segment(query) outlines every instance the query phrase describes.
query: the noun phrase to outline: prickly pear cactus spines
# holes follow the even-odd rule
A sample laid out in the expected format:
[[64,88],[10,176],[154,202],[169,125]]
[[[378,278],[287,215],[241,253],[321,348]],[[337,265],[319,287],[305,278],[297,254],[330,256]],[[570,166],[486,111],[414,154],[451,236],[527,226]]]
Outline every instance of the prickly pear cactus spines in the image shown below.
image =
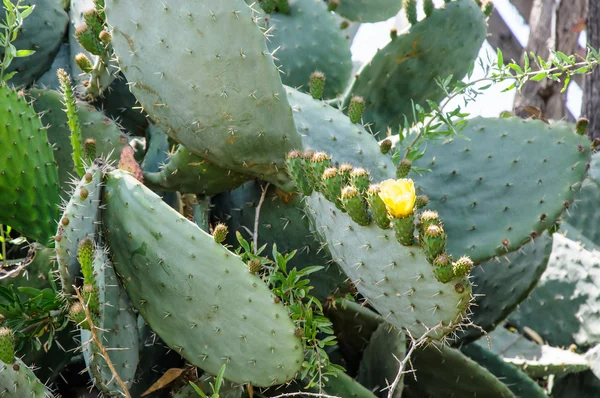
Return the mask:
[[226,363],[225,379],[241,384],[250,382],[256,386],[268,386],[282,383],[293,378],[302,365],[303,355],[302,343],[294,334],[295,328],[286,308],[280,303],[275,303],[274,296],[259,277],[248,272],[247,265],[197,226],[163,202],[160,198],[128,174],[116,169],[107,174],[105,193],[105,223],[115,268],[133,304],[155,332],[171,347],[192,363],[214,375]]
[[75,302],[70,305],[69,312],[69,319],[76,325],[80,328],[89,330],[90,326],[87,321],[85,311],[83,307],[80,302]]
[[12,329],[5,327],[0,327],[0,361],[6,364],[12,364],[15,358],[15,338]]
[[54,394],[39,380],[31,369],[20,359],[16,358],[12,364],[0,362],[0,395],[6,398],[21,398],[25,397],[40,398],[54,398]]
[[350,173],[350,183],[358,189],[360,195],[364,195],[370,185],[371,179],[369,172],[364,169],[359,167],[360,168],[354,168]]
[[[288,171],[293,181],[295,182],[298,189],[303,195],[307,196],[312,193],[312,186],[309,182],[309,178],[306,173],[308,169],[306,164],[308,155],[304,156],[301,152],[294,150],[289,152],[286,158],[286,163]],[[310,156],[312,157],[312,153]]]
[[[301,147],[301,138],[296,132],[291,109],[288,103],[273,56],[267,50],[264,34],[257,24],[252,11],[242,0],[212,0],[200,3],[194,2],[182,8],[174,0],[131,4],[122,0],[107,0],[106,5],[107,23],[113,27],[111,43],[118,57],[121,69],[130,84],[131,90],[146,112],[170,136],[194,153],[223,168],[253,175],[277,184],[290,182],[284,167],[285,156],[290,150]],[[175,43],[189,43],[186,47]],[[155,45],[158,36],[160,45]],[[147,23],[149,17],[153,22]]]
[[3,151],[0,155],[0,224],[10,225],[26,237],[39,241],[41,244],[48,245],[55,229],[55,222],[58,218],[59,192],[57,169],[52,148],[48,141],[47,133],[34,109],[27,101],[25,96],[10,89],[5,83],[0,88],[0,111],[3,121],[0,127],[0,147]]
[[323,174],[322,179],[323,193],[328,200],[335,204],[338,209],[342,210],[344,207],[341,200],[341,195],[344,184],[342,177],[338,172],[338,169],[334,167],[325,170]]
[[222,243],[226,240],[228,232],[228,228],[225,224],[221,223],[218,223],[215,227],[213,233],[213,238],[216,243]]
[[468,256],[463,256],[456,261],[452,266],[452,270],[455,277],[461,277],[469,275],[474,265],[472,260]]
[[308,172],[310,176],[310,183],[312,183],[312,187],[314,190],[321,191],[322,187],[322,177],[324,172],[327,168],[331,167],[331,157],[324,152],[316,152],[310,159]]

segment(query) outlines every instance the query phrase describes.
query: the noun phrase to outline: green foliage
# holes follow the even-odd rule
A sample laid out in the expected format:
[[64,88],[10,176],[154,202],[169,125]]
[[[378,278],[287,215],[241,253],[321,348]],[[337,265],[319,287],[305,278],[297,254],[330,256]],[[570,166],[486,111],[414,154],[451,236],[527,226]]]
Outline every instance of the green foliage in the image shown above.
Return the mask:
[[0,45],[3,49],[4,55],[0,64],[0,79],[6,82],[18,72],[15,71],[6,73],[14,58],[26,57],[36,52],[30,49],[17,49],[13,43],[17,38],[24,21],[33,11],[36,6],[26,5],[22,5],[22,0],[17,0],[15,5],[11,0],[3,0],[3,4],[5,9],[5,17],[0,26]]

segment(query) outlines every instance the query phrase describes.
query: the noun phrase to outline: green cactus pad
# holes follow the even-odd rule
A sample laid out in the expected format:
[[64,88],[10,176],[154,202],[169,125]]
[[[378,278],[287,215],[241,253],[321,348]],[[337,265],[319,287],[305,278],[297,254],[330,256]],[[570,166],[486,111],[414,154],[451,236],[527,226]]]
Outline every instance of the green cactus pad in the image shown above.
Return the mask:
[[510,323],[515,325],[520,329],[528,327],[536,332],[551,345],[567,347],[574,343],[582,347],[589,347],[600,343],[600,330],[595,326],[599,322],[600,316],[597,310],[600,296],[598,292],[598,286],[600,278],[600,265],[597,260],[600,252],[597,247],[584,249],[582,245],[567,238],[556,232],[553,236],[553,248],[547,269],[540,279],[538,284],[531,294],[530,298],[522,303],[517,311],[513,312],[508,319]]
[[175,1],[153,1],[145,3],[132,3],[121,0],[106,1],[107,23],[113,27],[113,43],[122,71],[131,85],[132,92],[155,122],[165,128],[165,132],[194,152],[221,167],[254,175],[276,183],[288,181],[284,168],[285,154],[300,145],[300,138],[296,133],[290,108],[275,64],[267,49],[263,33],[253,19],[253,13],[243,0],[212,0],[199,3],[193,2],[181,8]]
[[38,241],[46,246],[54,234],[56,226],[55,222],[59,214],[59,190],[57,169],[51,145],[48,143],[47,133],[33,107],[26,101],[25,97],[3,84],[0,88],[0,106],[2,118],[0,129],[0,147],[3,151],[0,155],[0,223],[9,225],[27,237]]
[[496,353],[490,350],[487,345],[486,339],[482,339],[484,344],[470,344],[462,348],[461,352],[489,371],[506,385],[517,397],[538,398],[547,398],[548,396],[538,384],[524,373],[511,364],[506,362]]
[[[71,192],[69,185],[75,173],[72,156],[72,148],[70,140],[70,133],[67,123],[67,117],[63,109],[62,95],[56,90],[33,89],[28,92],[34,108],[41,116],[42,123],[49,126],[47,132],[49,141],[53,146],[55,159],[58,165],[58,174],[61,190],[61,195],[68,199],[67,195]],[[89,104],[79,101],[77,113],[81,126],[82,142],[91,138],[96,140],[96,156],[112,161],[117,161],[123,148],[127,143],[127,137],[120,131],[115,122]]]
[[[368,301],[387,321],[400,328],[407,328],[416,339],[424,333],[426,329],[442,323],[445,325],[429,335],[433,338],[441,338],[452,330],[455,325],[461,322],[469,303],[471,287],[467,278],[455,279],[452,283],[442,284],[436,280],[422,250],[417,246],[402,246],[396,240],[392,230],[380,230],[377,226],[361,227],[352,221],[347,214],[343,214],[318,193],[313,193],[306,201],[309,209],[308,214],[314,221],[314,232],[325,242],[334,259],[342,268],[359,291]],[[463,287],[461,294],[455,291],[455,283],[461,283]]]
[[[382,323],[372,336],[370,341],[363,355],[357,379],[360,383],[376,393],[379,397],[387,397],[387,392],[386,387],[392,384],[399,370],[399,362],[404,359],[406,352],[406,339],[404,333],[394,328],[387,324]],[[402,378],[395,391],[393,397],[400,398],[402,394],[404,375]]]
[[[109,356],[121,379],[130,388],[138,365],[140,348],[137,324],[137,317],[133,310],[126,293],[120,286],[107,252],[103,247],[97,247],[94,254],[93,265],[98,292],[98,297],[100,305],[100,316],[96,326],[96,331],[104,346],[108,349]],[[92,336],[90,331],[81,329],[81,338],[84,360],[94,381],[94,385],[107,395],[116,396],[122,394],[122,390],[112,374],[97,345],[91,340]]]
[[158,335],[173,349],[192,363],[212,374],[217,374],[223,363],[227,364],[225,378],[239,384],[250,382],[256,386],[280,384],[294,377],[301,365],[303,357],[302,343],[294,335],[294,325],[282,304],[275,303],[274,296],[260,278],[248,272],[246,265],[235,255],[221,245],[214,242],[213,238],[167,205],[156,195],[127,173],[116,170],[107,174],[105,200],[107,207],[104,218],[115,267],[135,307]]
[[[297,250],[296,254],[290,263],[290,267],[303,268],[316,265],[326,268],[310,275],[311,285],[315,287],[311,294],[323,300],[341,286],[347,278],[328,255],[327,251],[322,249],[310,232],[309,222],[305,214],[305,206],[300,196],[287,194],[272,186],[268,190],[261,208],[258,229],[258,246],[269,244],[263,253],[272,253],[272,244],[276,244],[279,252],[286,253]],[[249,239],[246,228],[253,232],[256,211],[262,192],[261,185],[256,182],[250,182],[237,189],[217,196],[213,200],[215,207],[216,217],[227,224],[230,231],[238,231],[247,239]],[[238,243],[234,233],[228,235],[227,243],[237,248]]]
[[468,121],[466,128],[460,133],[468,139],[457,138],[442,144],[429,146],[425,155],[415,164],[433,170],[419,177],[417,184],[430,199],[430,207],[438,212],[448,235],[447,247],[449,253],[457,258],[464,254],[470,256],[475,263],[480,263],[498,255],[502,255],[515,250],[553,225],[571,201],[586,172],[586,164],[590,157],[590,143],[588,139],[575,134],[573,125],[565,123],[546,124],[538,120],[524,120],[517,118],[503,118],[497,119],[475,118]]
[[478,398],[482,397],[491,398],[514,398],[515,396],[507,386],[486,369],[457,350],[449,347],[436,344],[415,351],[412,360],[412,365],[416,372],[416,377],[406,377],[403,397],[408,398],[443,397],[454,398],[465,398],[469,397]]
[[586,371],[581,373],[571,374],[557,379],[554,384],[552,391],[552,398],[570,398],[574,397],[581,398],[597,398],[600,394],[600,379],[591,371]]
[[[552,240],[547,232],[540,237],[525,245],[518,251],[488,261],[473,269],[471,273],[471,279],[473,283],[473,293],[475,299],[470,318],[472,322],[487,331],[492,330],[524,301],[537,284],[541,276],[546,269],[552,248]],[[474,341],[482,335],[480,328],[469,328],[458,334],[463,341]]]
[[198,156],[192,153],[185,147],[180,145],[164,166],[159,172],[147,173],[144,174],[144,181],[149,188],[160,191],[178,191],[182,193],[193,193],[211,196],[223,192],[236,188],[249,180],[250,176],[221,168]]
[[32,370],[25,365],[18,357],[12,364],[6,364],[0,361],[0,395],[4,398],[53,398],[54,394],[38,379]]
[[350,48],[350,42],[339,28],[333,15],[327,11],[327,7],[322,0],[290,0],[290,14],[273,13],[265,18],[265,27],[272,29],[267,43],[268,49],[275,52],[275,64],[281,66],[282,73],[281,78],[283,83],[288,86],[299,88],[308,93],[310,76],[313,72],[319,71],[325,74],[326,81],[323,98],[333,98],[343,93],[350,79],[352,71],[352,64]]
[[[600,199],[600,154],[597,153],[591,156],[590,169],[587,177],[584,181],[581,188],[575,197],[573,204],[565,215],[564,220],[595,244],[600,245],[600,222],[598,213],[596,209],[597,204]],[[568,235],[569,238],[573,239],[572,235]]]
[[340,373],[336,376],[328,376],[329,380],[325,382],[323,388],[325,393],[329,395],[347,398],[376,398],[376,396],[365,387],[345,373]]
[[[21,2],[21,5],[35,5],[34,11],[24,20],[16,41],[12,43],[18,50],[32,50],[36,52],[28,57],[14,58],[7,72],[18,72],[8,83],[17,86],[25,86],[29,85],[42,76],[50,67],[55,56],[58,52],[68,25],[69,16],[57,0],[29,0]],[[4,21],[5,10],[3,6],[0,12]],[[0,56],[4,57],[4,51],[0,51]]]
[[[590,365],[585,357],[570,351],[546,345],[540,345],[530,340],[526,339],[523,335],[511,332],[503,327],[499,327],[487,336],[490,340],[491,350],[498,355],[506,362],[511,364],[521,369],[524,373],[533,378],[544,377],[550,375],[554,375],[558,377],[568,374],[581,372],[590,368]],[[483,338],[469,346],[477,345],[486,350],[489,350],[487,338]]]
[[360,166],[370,172],[373,179],[379,181],[388,178],[392,178],[395,168],[389,157],[381,154],[378,143],[371,134],[366,131],[361,125],[351,123],[349,118],[336,109],[321,101],[315,100],[309,95],[300,92],[294,89],[286,87],[288,100],[294,111],[293,115],[297,130],[302,138],[302,148],[295,148],[307,150],[323,151],[341,163],[348,163],[356,167]]
[[[86,173],[74,190],[68,203],[59,221],[58,231],[55,237],[57,258],[60,278],[63,291],[70,293],[74,293],[73,287],[76,283],[76,279],[81,273],[80,266],[77,256],[80,241],[87,237],[94,238],[97,231],[97,222],[99,218],[100,195],[103,171],[101,167],[95,164],[86,169]],[[87,196],[81,194],[87,190]]]
[[373,123],[372,129],[383,139],[388,125],[395,133],[399,125],[404,124],[404,115],[411,121],[413,116],[411,99],[415,104],[426,105],[426,99],[437,103],[447,96],[436,82],[436,78],[445,78],[451,75],[460,80],[468,71],[472,63],[477,57],[486,35],[486,27],[485,16],[473,0],[459,0],[444,4],[444,8],[434,10],[431,16],[412,26],[408,31],[394,39],[361,68],[344,101],[344,107],[348,106],[352,96],[362,96],[365,101],[364,123]]
[[336,13],[349,20],[363,23],[384,21],[395,16],[399,12],[402,7],[402,0],[339,0],[339,5],[335,10]]

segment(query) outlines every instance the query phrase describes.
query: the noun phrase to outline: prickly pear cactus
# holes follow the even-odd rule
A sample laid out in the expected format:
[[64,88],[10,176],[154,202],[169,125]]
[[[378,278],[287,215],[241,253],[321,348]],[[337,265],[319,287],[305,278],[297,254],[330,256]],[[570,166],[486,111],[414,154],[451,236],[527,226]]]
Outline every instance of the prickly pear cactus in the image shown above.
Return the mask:
[[34,109],[27,101],[25,96],[12,90],[4,84],[0,86],[0,106],[3,122],[0,127],[0,147],[3,148],[0,157],[0,223],[10,225],[24,235],[39,242],[47,246],[55,232],[54,220],[58,219],[59,192],[58,177],[52,148],[48,141],[47,133]]
[[391,18],[397,14],[402,7],[402,1],[396,0],[376,0],[372,1],[366,0],[328,0],[329,7],[335,11],[339,15],[352,21],[363,22],[376,22],[385,20]]
[[115,169],[107,175],[105,201],[107,207],[105,215],[106,230],[116,270],[134,305],[155,332],[171,347],[192,363],[213,374],[217,374],[223,363],[227,364],[225,378],[237,383],[251,383],[257,386],[280,384],[294,377],[302,362],[303,350],[287,311],[281,303],[276,303],[272,294],[262,280],[248,271],[246,265],[202,230],[166,205],[161,199],[127,173]]
[[[131,85],[132,92],[155,122],[163,127],[166,133],[192,151],[221,167],[246,173],[278,183],[288,180],[283,167],[285,153],[300,145],[300,138],[295,132],[292,116],[279,75],[272,56],[267,49],[264,35],[255,20],[254,12],[241,0],[214,0],[201,3],[191,3],[183,9],[174,1],[154,1],[134,4],[121,0],[108,0],[106,4],[107,21],[113,27],[112,40],[122,70]],[[177,43],[189,43],[185,48]],[[156,36],[161,44],[156,46]]]
[[34,372],[19,359],[15,359],[14,363],[7,364],[0,361],[0,393],[3,397],[12,398],[32,397],[33,398],[54,398],[54,394],[35,376]]

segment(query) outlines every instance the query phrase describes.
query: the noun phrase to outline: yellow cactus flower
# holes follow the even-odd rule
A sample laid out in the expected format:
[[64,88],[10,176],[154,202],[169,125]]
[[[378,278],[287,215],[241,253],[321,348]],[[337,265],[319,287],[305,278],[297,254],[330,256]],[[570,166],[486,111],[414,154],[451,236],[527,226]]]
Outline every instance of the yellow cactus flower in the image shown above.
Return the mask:
[[393,217],[402,218],[412,214],[416,198],[414,183],[411,179],[399,179],[397,180],[389,179],[380,183],[380,190],[379,195],[385,204],[388,211]]

